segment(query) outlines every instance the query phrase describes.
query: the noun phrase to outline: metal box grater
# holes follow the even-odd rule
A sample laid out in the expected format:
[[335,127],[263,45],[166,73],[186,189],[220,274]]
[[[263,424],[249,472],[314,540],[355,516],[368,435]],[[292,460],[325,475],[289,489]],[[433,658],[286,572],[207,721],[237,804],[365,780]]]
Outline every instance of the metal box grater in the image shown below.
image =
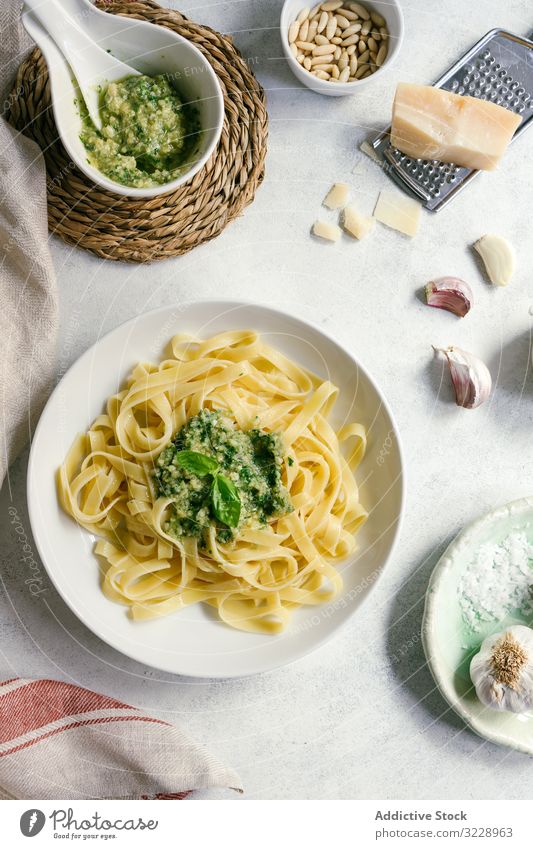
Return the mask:
[[[466,53],[462,58],[434,83],[435,87],[491,101],[522,115],[522,121],[514,135],[513,141],[525,130],[533,118],[533,42],[498,28],[489,32]],[[390,145],[390,127],[373,140],[372,147],[384,165],[387,172],[401,188],[422,201],[425,208],[431,211],[439,211],[480,172],[435,160],[412,159]]]

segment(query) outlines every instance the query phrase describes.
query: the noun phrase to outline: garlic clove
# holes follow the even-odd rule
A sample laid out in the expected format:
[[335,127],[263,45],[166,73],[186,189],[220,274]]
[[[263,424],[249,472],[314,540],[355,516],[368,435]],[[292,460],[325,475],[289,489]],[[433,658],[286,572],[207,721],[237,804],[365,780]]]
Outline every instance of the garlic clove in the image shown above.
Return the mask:
[[469,311],[473,303],[473,293],[467,282],[457,277],[442,277],[428,282],[425,288],[426,299],[429,306],[447,310],[460,317],[464,317]]
[[516,263],[514,248],[507,240],[500,236],[493,234],[486,234],[475,243],[474,247],[483,260],[488,277],[494,285],[505,286],[510,282]]
[[469,409],[477,408],[489,397],[492,386],[491,374],[485,364],[476,356],[451,345],[448,349],[433,348],[446,356],[455,392],[457,406]]

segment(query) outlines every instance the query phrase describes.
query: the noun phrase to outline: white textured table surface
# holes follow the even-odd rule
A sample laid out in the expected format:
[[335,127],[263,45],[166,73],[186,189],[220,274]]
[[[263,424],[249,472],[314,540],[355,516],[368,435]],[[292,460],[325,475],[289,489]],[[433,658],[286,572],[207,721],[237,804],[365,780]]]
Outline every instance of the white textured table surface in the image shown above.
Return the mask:
[[[231,34],[267,90],[270,126],[266,179],[252,206],[216,240],[181,259],[142,267],[104,262],[53,239],[52,246],[60,286],[62,323],[58,376],[105,331],[142,311],[188,299],[224,296],[268,301],[315,320],[350,348],[376,376],[392,406],[403,436],[408,474],[407,510],[401,543],[378,588],[341,635],[319,652],[281,671],[230,682],[179,679],[141,666],[109,648],[81,626],[50,587],[40,600],[28,594],[25,567],[7,509],[14,505],[29,535],[25,501],[26,456],[16,463],[1,496],[0,674],[60,677],[141,705],[185,726],[212,751],[241,772],[249,798],[532,798],[533,774],[528,757],[484,742],[464,727],[438,694],[425,664],[419,635],[425,588],[435,561],[462,525],[497,504],[533,493],[532,395],[528,372],[533,281],[531,133],[510,149],[499,172],[482,176],[437,218],[424,215],[419,235],[413,242],[381,226],[368,241],[327,246],[309,238],[309,228],[332,181],[346,180],[362,211],[371,212],[379,189],[389,184],[385,175],[357,151],[360,141],[387,122],[396,80],[430,82],[488,29],[499,25],[523,34],[533,29],[533,16],[527,0],[465,2],[405,1],[406,38],[401,56],[390,75],[352,99],[324,99],[298,86],[283,60],[277,24],[282,0],[184,1],[179,6],[191,17]],[[496,385],[491,401],[477,411],[458,410],[453,403],[448,377],[432,359],[431,346],[454,343],[480,354],[490,366]],[[495,290],[483,281],[469,245],[490,230],[510,236],[517,249],[520,266],[508,290]],[[445,274],[464,276],[475,286],[476,308],[464,321],[422,305],[416,293],[429,278]]]

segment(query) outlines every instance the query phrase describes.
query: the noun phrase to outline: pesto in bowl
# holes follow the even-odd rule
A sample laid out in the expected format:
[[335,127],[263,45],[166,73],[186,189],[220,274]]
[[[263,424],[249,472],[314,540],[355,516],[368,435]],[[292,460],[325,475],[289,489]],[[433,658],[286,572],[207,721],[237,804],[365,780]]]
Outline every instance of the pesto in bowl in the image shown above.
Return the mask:
[[[230,544],[245,526],[264,526],[269,520],[285,515],[293,510],[288,493],[282,481],[285,453],[282,435],[258,429],[241,430],[223,411],[203,409],[178,431],[173,441],[158,457],[154,474],[156,495],[172,498],[171,508],[165,531],[174,538],[197,537],[202,548],[208,545],[208,530],[215,527],[217,542]],[[286,461],[290,465],[292,460],[289,456]]]
[[179,177],[200,143],[200,128],[196,110],[183,102],[166,75],[154,76],[138,75],[110,83],[102,93],[100,109],[102,129],[98,130],[91,120],[84,104],[80,101],[82,128],[80,139],[87,153],[87,161],[110,179],[123,185],[140,188],[162,185]]

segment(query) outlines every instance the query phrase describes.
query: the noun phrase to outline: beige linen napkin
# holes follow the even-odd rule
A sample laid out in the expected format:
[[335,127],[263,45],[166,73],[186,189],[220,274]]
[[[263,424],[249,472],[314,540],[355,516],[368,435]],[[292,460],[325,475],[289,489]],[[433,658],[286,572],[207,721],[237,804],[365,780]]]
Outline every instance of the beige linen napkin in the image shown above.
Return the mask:
[[178,728],[139,709],[98,693],[57,680],[29,680],[14,678],[0,683],[0,798],[35,799],[182,799],[195,790],[220,787],[242,790],[241,780],[233,770],[224,766]]
[[17,0],[0,0],[0,290],[0,400],[1,410],[0,433],[0,486],[10,463],[29,440],[31,428],[40,412],[53,381],[57,330],[57,296],[54,272],[48,245],[46,187],[46,172],[43,158],[37,145],[13,129],[5,119],[12,98],[11,89],[18,65],[33,44],[20,24],[21,1]]

